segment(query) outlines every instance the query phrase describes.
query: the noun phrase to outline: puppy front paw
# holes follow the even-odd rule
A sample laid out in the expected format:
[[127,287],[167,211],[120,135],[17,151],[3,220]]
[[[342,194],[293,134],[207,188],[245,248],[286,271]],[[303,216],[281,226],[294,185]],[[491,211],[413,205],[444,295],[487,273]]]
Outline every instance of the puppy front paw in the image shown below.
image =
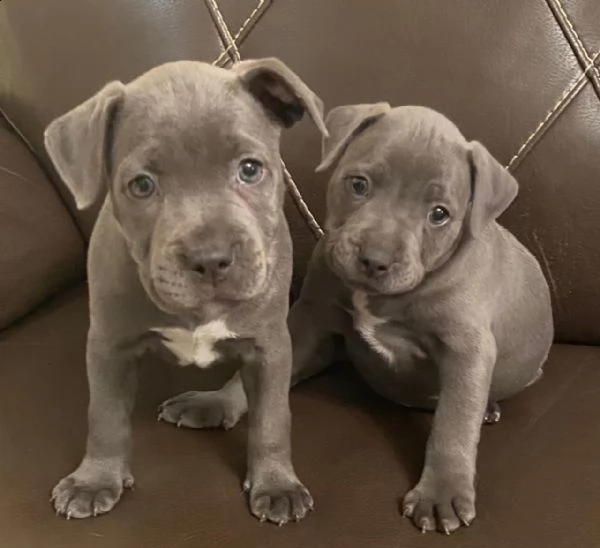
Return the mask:
[[254,485],[247,479],[244,484],[244,491],[248,492],[250,510],[252,514],[262,522],[268,521],[281,526],[291,521],[299,521],[305,517],[307,513],[314,509],[314,502],[309,490],[297,480],[293,481],[285,479],[278,481],[274,479],[259,486]]
[[94,517],[108,512],[114,507],[121,497],[124,487],[131,488],[133,484],[133,477],[129,475],[123,477],[119,474],[111,474],[103,471],[95,474],[89,472],[84,474],[77,471],[63,479],[53,488],[51,500],[58,515],[62,515],[68,519]]
[[230,429],[238,422],[243,413],[239,408],[224,395],[217,391],[190,391],[171,398],[161,404],[158,411],[158,419],[180,426],[199,429],[206,428],[219,428]]
[[475,517],[475,495],[473,486],[469,481],[456,479],[436,478],[432,482],[426,482],[422,481],[404,497],[402,507],[403,516],[412,518],[415,525],[424,533],[437,530],[448,535],[456,530],[462,525],[469,526]]

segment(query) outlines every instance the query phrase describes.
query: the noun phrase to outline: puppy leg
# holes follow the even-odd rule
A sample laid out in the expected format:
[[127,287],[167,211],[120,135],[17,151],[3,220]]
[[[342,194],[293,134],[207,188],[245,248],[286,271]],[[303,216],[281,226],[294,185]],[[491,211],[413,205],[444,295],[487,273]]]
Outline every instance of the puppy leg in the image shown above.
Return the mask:
[[111,510],[120,498],[124,487],[132,487],[133,479],[130,471],[131,433],[130,414],[133,407],[137,382],[137,367],[134,359],[116,350],[110,350],[106,341],[93,339],[90,335],[88,339],[87,358],[87,366],[90,397],[88,412],[88,433],[86,453],[79,467],[71,474],[60,481],[55,487],[52,493],[52,500],[57,513],[70,518],[84,518],[105,513]]
[[293,353],[292,386],[320,372],[332,363],[335,351],[334,331],[339,322],[338,312],[328,307],[319,307],[301,298],[291,307],[288,318],[288,326],[292,341]]
[[445,351],[440,362],[440,394],[427,447],[424,468],[418,485],[406,495],[403,502],[403,514],[412,518],[416,526],[424,532],[437,529],[448,534],[460,527],[461,523],[468,526],[475,517],[475,488],[474,483],[477,448],[482,424],[487,404],[493,367],[495,362],[495,344],[491,334],[484,335],[473,333],[463,337],[461,344]]
[[[236,373],[220,390],[210,391],[189,391],[169,399],[162,403],[158,411],[158,419],[189,428],[232,428],[247,411],[247,402],[240,374]],[[301,300],[293,305],[289,313],[288,324],[293,343],[293,365],[292,386],[321,371],[331,363],[335,349],[333,337],[321,320],[331,315],[331,311],[314,309]]]
[[296,476],[291,459],[291,418],[289,404],[289,393],[292,364],[292,352],[290,335],[284,324],[271,330],[265,345],[258,341],[262,356],[253,363],[246,364],[241,372],[248,401],[249,413],[248,468],[244,489],[248,492],[250,509],[253,515],[262,521],[267,520],[281,525],[291,520],[298,521],[313,507],[312,497]]

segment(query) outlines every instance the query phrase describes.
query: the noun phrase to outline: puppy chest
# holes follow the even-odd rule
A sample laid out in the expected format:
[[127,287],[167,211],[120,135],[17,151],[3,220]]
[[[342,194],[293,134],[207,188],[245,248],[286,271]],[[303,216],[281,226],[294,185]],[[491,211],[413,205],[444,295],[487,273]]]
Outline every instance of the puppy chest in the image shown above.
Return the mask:
[[354,329],[363,341],[388,364],[397,363],[413,363],[427,358],[427,353],[417,339],[410,331],[404,328],[401,323],[395,321],[391,318],[387,318],[375,315],[370,309],[367,295],[360,291],[355,291],[352,296]]
[[221,357],[220,353],[216,348],[218,342],[237,338],[237,334],[231,331],[223,320],[215,320],[199,326],[192,330],[178,327],[160,328],[155,328],[151,331],[159,333],[162,338],[162,343],[182,366],[193,365],[202,368],[209,366]]

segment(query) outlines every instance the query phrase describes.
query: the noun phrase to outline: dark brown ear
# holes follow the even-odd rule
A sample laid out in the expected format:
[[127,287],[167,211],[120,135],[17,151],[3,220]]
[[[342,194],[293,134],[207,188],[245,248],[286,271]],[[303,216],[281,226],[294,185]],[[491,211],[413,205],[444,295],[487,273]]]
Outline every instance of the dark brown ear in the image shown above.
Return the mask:
[[125,86],[120,82],[115,81],[108,84],[93,97],[50,123],[44,134],[45,147],[59,174],[73,195],[79,210],[91,206],[99,194],[107,175],[106,162],[110,144],[109,139],[110,129],[116,110],[124,95]]
[[391,109],[389,103],[381,102],[373,104],[360,104],[336,107],[329,112],[325,121],[329,134],[329,138],[324,138],[322,145],[322,161],[316,169],[317,172],[324,171],[336,162],[341,156],[351,141],[386,112]]
[[485,229],[488,224],[498,218],[509,206],[518,194],[518,184],[514,177],[498,162],[482,144],[474,140],[469,145],[469,153],[472,175],[472,194],[471,209],[468,221],[469,231],[475,238]]
[[233,66],[232,70],[237,73],[247,89],[263,106],[270,113],[285,127],[290,127],[300,120],[306,110],[322,134],[326,135],[327,131],[323,119],[323,104],[321,100],[300,78],[281,61],[275,58],[240,61]]

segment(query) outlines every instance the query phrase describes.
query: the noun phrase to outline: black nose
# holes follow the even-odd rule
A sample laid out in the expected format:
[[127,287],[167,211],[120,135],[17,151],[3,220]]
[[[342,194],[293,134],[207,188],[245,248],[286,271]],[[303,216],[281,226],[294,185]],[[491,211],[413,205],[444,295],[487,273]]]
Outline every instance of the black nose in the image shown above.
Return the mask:
[[192,269],[202,275],[223,277],[234,263],[234,251],[232,245],[222,244],[208,244],[197,249],[193,252],[189,254],[189,258]]
[[367,249],[365,250],[361,250],[358,259],[360,269],[366,274],[371,277],[381,276],[387,273],[393,264],[393,258],[390,253],[382,249]]

